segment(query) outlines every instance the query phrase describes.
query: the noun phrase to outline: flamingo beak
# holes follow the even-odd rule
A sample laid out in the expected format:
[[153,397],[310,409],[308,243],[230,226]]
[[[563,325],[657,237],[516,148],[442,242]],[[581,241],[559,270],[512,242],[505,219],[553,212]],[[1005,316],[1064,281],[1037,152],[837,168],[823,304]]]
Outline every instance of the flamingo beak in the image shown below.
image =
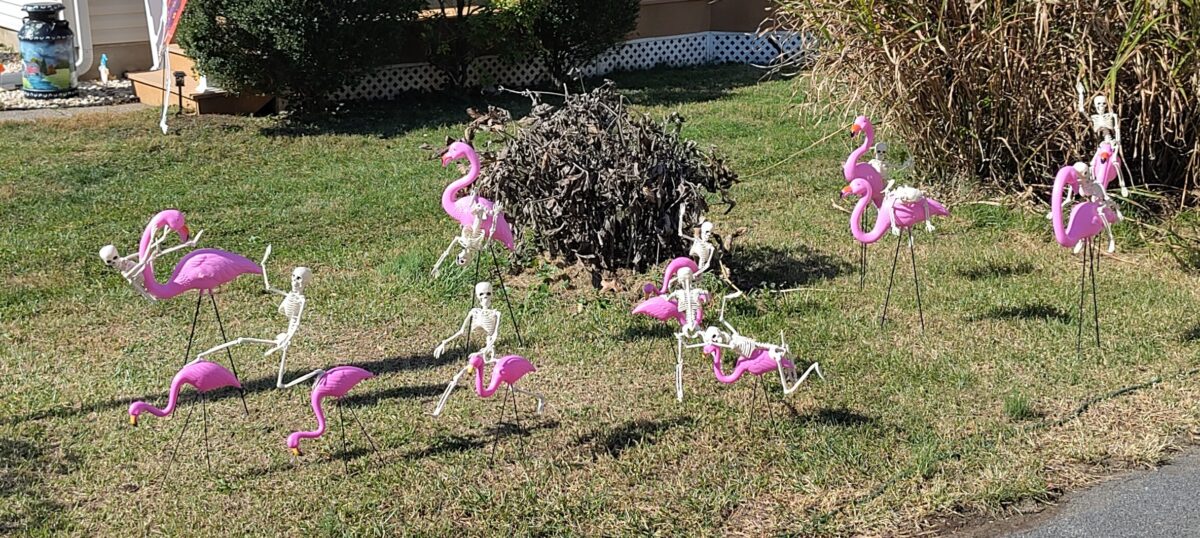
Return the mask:
[[841,189],[841,197],[844,198],[849,195],[853,194],[853,192],[850,185],[847,185]]
[[449,165],[452,160],[449,154],[444,154],[441,158],[441,162],[444,167]]
[[138,419],[137,415],[130,415],[129,418],[129,422],[131,426],[136,427],[138,423]]
[[1103,163],[1107,163],[1108,159],[1111,157],[1111,153],[1106,151],[1102,151],[1099,156],[1100,156],[1100,158]]
[[294,448],[290,448],[290,451],[294,457],[299,457],[303,455],[298,447],[292,447]]
[[860,132],[862,128],[857,124],[853,124],[850,129],[850,135],[848,135],[852,138],[854,137]]
[[185,223],[181,227],[179,231],[182,241],[187,241],[190,235],[190,231]]

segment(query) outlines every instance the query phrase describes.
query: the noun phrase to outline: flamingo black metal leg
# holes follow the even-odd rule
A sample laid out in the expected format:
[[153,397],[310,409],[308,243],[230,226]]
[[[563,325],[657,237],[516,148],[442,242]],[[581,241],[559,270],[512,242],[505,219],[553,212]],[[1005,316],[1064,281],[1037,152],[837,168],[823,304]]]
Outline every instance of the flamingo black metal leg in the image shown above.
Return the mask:
[[191,357],[191,352],[198,320],[198,316],[202,302],[203,292],[200,292],[198,296],[188,341],[185,353],[183,360],[183,364],[186,365],[189,361]]
[[[228,341],[221,317],[215,299],[215,295],[210,291],[209,293],[211,302],[218,325],[222,339],[222,343],[227,343]],[[240,381],[240,377],[230,348],[225,348],[232,372],[236,378]],[[246,389],[243,387],[239,389],[239,394],[245,415],[249,415],[245,397]]]
[[348,465],[349,453],[348,445],[346,435],[346,429],[344,419],[343,405],[340,399],[339,399],[337,404],[341,434],[341,439],[343,447],[342,458],[345,473],[349,475],[349,469]]
[[1094,319],[1096,346],[1100,348],[1100,335],[1097,291],[1096,276],[1096,271],[1099,265],[1100,253],[1098,247],[1095,243],[1098,239],[1094,237],[1091,241],[1091,257],[1092,263],[1090,271],[1091,275],[1091,279]]
[[373,439],[352,407],[350,407],[349,411],[352,417],[357,423],[359,425],[360,429],[364,436],[368,441],[371,446],[373,451],[378,452],[379,450],[377,445]]
[[206,467],[209,473],[212,471],[211,467],[208,429],[207,412],[206,405],[207,397],[204,393],[199,396],[201,402],[203,430],[204,438]]
[[1079,293],[1078,321],[1077,340],[1077,355],[1081,355],[1082,351],[1081,345],[1082,339],[1082,333],[1084,309],[1086,279],[1088,267],[1088,242],[1084,242],[1084,254],[1081,258],[1082,266]]
[[925,327],[923,315],[923,308],[921,298],[921,293],[915,260],[915,252],[913,244],[913,231],[910,227],[908,231],[909,236],[910,258],[912,262],[913,273],[920,323],[922,333],[924,333]]
[[865,284],[865,277],[867,269],[867,246],[865,243],[861,243],[860,256],[860,281],[859,292],[863,291]]
[[494,250],[489,249],[491,253],[493,261],[493,269],[499,281],[500,285],[510,316],[513,320],[513,324],[519,345],[523,347],[524,344],[520,329],[520,323],[518,318],[515,313],[502,275],[503,269],[501,268]]
[[898,237],[895,251],[894,253],[893,264],[890,275],[888,288],[885,297],[885,301],[879,323],[881,329],[886,321],[887,310],[890,302],[890,297],[894,283],[894,278],[898,260],[898,255],[901,245],[902,237]]
[[500,415],[496,422],[496,430],[493,439],[492,447],[489,459],[489,462],[493,462],[495,454],[496,446],[498,443],[500,432],[503,422],[503,418],[508,402],[509,392],[505,392],[504,400],[500,408]]
[[195,398],[193,396],[192,405],[188,405],[188,411],[183,425],[177,437],[166,465],[160,473],[160,478],[166,474],[175,462],[182,439],[190,424],[190,420],[194,411]]
[[[761,385],[764,396],[764,401],[768,411],[769,422],[773,425],[775,421],[773,414],[773,411],[771,399],[767,383],[763,382],[764,383],[757,383]],[[760,377],[755,375],[756,379],[760,379]]]

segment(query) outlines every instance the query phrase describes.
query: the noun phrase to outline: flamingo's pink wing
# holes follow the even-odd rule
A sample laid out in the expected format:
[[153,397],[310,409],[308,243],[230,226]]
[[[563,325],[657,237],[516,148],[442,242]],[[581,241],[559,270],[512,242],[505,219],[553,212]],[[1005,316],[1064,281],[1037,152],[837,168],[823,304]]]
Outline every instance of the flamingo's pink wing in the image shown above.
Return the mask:
[[536,367],[528,360],[520,356],[514,355],[508,355],[500,359],[497,363],[494,375],[498,377],[501,381],[511,384],[516,382],[529,373],[536,371]]
[[927,198],[928,204],[930,210],[934,216],[949,216],[949,211],[944,205],[937,201],[931,198]]
[[645,300],[638,304],[632,311],[633,314],[640,314],[649,316],[662,321],[673,319],[683,323],[683,315],[679,310],[677,304],[666,299],[666,296],[660,295]]
[[185,366],[177,375],[182,376],[184,381],[194,386],[199,392],[206,392],[229,386],[241,388],[241,385],[234,374],[224,367],[211,361],[198,361]]
[[261,268],[254,262],[240,255],[217,249],[200,249],[189,253],[177,264],[170,280],[185,289],[211,290],[232,281],[242,274],[261,274]]
[[[512,231],[503,214],[501,214],[492,238],[501,243],[510,251],[515,249]],[[473,217],[470,212],[473,201],[470,195],[457,199],[455,205],[459,212],[459,217],[455,217],[462,226],[471,226],[473,222]],[[476,196],[473,200],[482,206],[490,213],[494,206],[493,202],[481,196]],[[482,222],[483,230],[491,230],[492,222],[494,217],[490,216]]]
[[1072,208],[1066,231],[1067,236],[1072,238],[1085,239],[1094,236],[1103,230],[1103,223],[1099,217],[1098,212],[1098,204],[1089,201],[1077,204]]
[[361,381],[374,377],[373,373],[361,368],[352,366],[338,366],[327,371],[322,377],[320,382],[314,391],[320,391],[322,395],[338,398],[343,396]]

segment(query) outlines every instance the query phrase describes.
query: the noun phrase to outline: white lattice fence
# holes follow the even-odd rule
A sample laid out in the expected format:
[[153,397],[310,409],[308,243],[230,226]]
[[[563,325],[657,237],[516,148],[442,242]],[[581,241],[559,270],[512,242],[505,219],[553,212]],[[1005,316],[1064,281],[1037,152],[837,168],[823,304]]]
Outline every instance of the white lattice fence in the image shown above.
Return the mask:
[[[632,40],[604,54],[582,71],[589,76],[600,76],[615,71],[648,69],[658,66],[676,67],[720,63],[768,65],[782,54],[790,55],[802,52],[803,40],[795,34],[773,33],[762,36],[748,33],[726,32],[703,32],[691,34]],[[428,63],[396,65],[382,68],[364,78],[357,85],[343,89],[335,97],[341,100],[384,100],[394,98],[406,91],[433,91],[445,86],[448,78]],[[471,83],[525,87],[548,79],[549,72],[538,59],[517,65],[509,64],[494,56],[477,59],[468,74]]]

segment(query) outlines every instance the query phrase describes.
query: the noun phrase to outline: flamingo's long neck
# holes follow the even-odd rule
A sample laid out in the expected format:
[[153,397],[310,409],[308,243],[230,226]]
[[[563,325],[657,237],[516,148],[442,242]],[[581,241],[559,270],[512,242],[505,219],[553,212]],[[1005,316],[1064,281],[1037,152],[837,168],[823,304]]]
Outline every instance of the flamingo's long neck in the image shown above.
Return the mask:
[[1059,172],[1056,177],[1053,187],[1051,205],[1051,217],[1052,225],[1056,241],[1061,245],[1068,248],[1074,247],[1078,240],[1070,238],[1068,235],[1063,222],[1063,190],[1066,185],[1067,180],[1077,175],[1073,167],[1069,166],[1064,166]]
[[296,448],[301,439],[308,439],[317,438],[323,435],[326,431],[326,421],[321,402],[321,400],[324,394],[318,390],[314,390],[311,397],[311,405],[317,421],[317,429],[310,431],[302,431],[294,432],[289,436],[288,443],[289,447]]
[[864,137],[864,141],[862,145],[851,152],[844,164],[844,173],[847,181],[851,181],[855,179],[854,174],[854,169],[856,165],[874,143],[874,134],[872,125],[869,122],[863,129]]
[[147,412],[158,417],[165,417],[171,414],[176,408],[180,391],[185,384],[190,384],[181,375],[177,375],[172,381],[169,391],[168,402],[165,408],[160,409],[143,402],[137,402],[142,405],[137,406],[140,412]]
[[735,372],[731,375],[725,375],[722,369],[722,353],[724,351],[720,348],[716,348],[713,353],[713,368],[714,374],[718,381],[722,383],[729,384],[736,382],[740,378],[742,373],[735,366]]
[[456,205],[457,197],[457,193],[462,189],[472,184],[477,178],[480,171],[480,164],[478,156],[474,151],[467,149],[466,156],[469,162],[469,169],[466,175],[459,179],[453,182],[444,190],[441,202],[444,210],[453,217],[459,220],[466,215],[461,215]]
[[173,297],[187,290],[179,289],[173,281],[166,284],[159,283],[156,279],[152,259],[144,265],[142,272],[143,280],[146,291],[151,295],[159,299],[165,299]]
[[868,183],[868,190],[857,202],[851,215],[850,221],[851,231],[855,239],[863,243],[872,243],[878,241],[887,231],[889,227],[889,211],[885,211],[882,205],[877,212],[876,221],[873,228],[870,232],[864,232],[861,225],[862,219],[868,204],[872,204],[873,193]]
[[493,375],[488,386],[485,387],[483,383],[483,367],[482,365],[476,369],[475,390],[480,397],[487,398],[492,396],[497,390],[500,384],[500,380],[495,367],[493,367]]

